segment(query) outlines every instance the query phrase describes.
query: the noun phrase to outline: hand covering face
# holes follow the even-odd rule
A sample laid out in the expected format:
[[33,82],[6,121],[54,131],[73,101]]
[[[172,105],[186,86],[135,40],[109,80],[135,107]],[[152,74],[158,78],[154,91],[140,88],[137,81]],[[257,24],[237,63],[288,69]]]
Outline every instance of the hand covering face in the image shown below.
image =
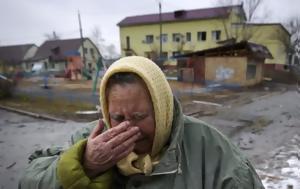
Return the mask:
[[146,85],[150,94],[155,114],[155,135],[152,147],[152,151],[147,154],[139,155],[133,152],[129,154],[126,158],[118,162],[117,166],[122,174],[126,176],[138,173],[142,173],[147,175],[151,174],[154,165],[158,163],[160,155],[170,136],[173,116],[173,97],[171,89],[161,69],[153,62],[147,58],[135,56],[122,58],[114,63],[106,72],[101,82],[100,89],[100,101],[103,117],[106,123],[110,126],[107,100],[106,93],[106,89],[108,80],[113,74],[121,72],[128,72],[137,74],[142,79]]

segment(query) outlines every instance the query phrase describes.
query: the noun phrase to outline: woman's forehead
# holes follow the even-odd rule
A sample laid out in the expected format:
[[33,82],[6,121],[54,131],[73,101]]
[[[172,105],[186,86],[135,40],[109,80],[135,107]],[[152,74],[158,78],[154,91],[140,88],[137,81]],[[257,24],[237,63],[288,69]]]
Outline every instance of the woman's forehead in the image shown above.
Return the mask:
[[119,109],[126,108],[132,110],[140,110],[152,108],[152,102],[149,94],[147,88],[143,85],[139,83],[135,83],[133,84],[119,85],[115,85],[111,87],[109,92],[108,95],[108,106],[110,110],[115,109]]
[[145,86],[140,83],[135,83],[131,84],[123,84],[121,85],[117,84],[111,87],[108,93],[108,101],[115,100],[119,100],[132,99],[136,98],[136,100],[145,99],[149,99],[150,97],[148,91]]

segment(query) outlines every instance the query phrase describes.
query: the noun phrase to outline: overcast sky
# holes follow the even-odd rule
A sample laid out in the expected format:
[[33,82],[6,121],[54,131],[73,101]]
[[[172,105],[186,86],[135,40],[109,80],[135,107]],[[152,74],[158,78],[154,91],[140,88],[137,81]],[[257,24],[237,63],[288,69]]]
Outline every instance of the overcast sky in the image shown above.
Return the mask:
[[[55,30],[58,35],[63,39],[70,38],[76,38],[80,36],[79,31],[77,12],[80,10],[83,28],[83,32],[84,36],[90,37],[92,32],[93,28],[98,27],[101,32],[106,44],[114,44],[119,52],[119,29],[116,24],[127,16],[156,13],[158,12],[158,0],[78,0],[0,0],[0,46],[7,45],[29,43],[34,43],[39,46],[45,39],[45,33],[51,33]],[[265,15],[265,10],[268,9],[268,22],[282,22],[292,16],[296,16],[300,17],[300,0],[266,0],[260,10],[260,15]],[[193,9],[211,7],[216,5],[216,0],[162,0],[162,11],[165,12],[181,9]]]

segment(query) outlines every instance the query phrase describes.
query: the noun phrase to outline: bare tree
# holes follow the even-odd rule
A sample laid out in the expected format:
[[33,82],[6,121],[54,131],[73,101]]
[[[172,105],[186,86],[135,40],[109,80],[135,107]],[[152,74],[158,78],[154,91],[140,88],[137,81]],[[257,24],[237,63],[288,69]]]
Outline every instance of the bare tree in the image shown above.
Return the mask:
[[[216,0],[216,5],[221,6],[225,6],[223,7],[235,5],[241,5],[242,3],[245,12],[246,14],[246,22],[252,22],[261,17],[257,15],[257,14],[260,8],[263,8],[263,4],[264,0]],[[268,12],[268,10],[264,9],[264,12]],[[263,16],[265,16],[264,14]]]
[[112,60],[113,59],[119,57],[119,55],[116,50],[116,48],[114,44],[110,44],[108,45],[107,46],[107,50],[108,54]]
[[244,14],[236,7],[232,7],[230,11],[231,12],[235,11],[234,12],[238,14],[241,17],[245,16],[245,19],[241,19],[238,21],[229,20],[229,22],[227,17],[223,18],[222,17],[222,22],[224,29],[226,37],[226,39],[230,39],[234,37],[243,40],[249,40],[253,35],[252,26],[247,23],[249,23],[257,20],[261,20],[266,19],[269,11],[266,9],[264,10],[265,14],[261,17],[257,15],[260,8],[262,8],[264,0],[216,0],[216,5],[219,6],[224,7],[222,11],[228,11],[229,7],[235,5],[240,5],[244,8],[245,15],[241,15]]
[[292,57],[293,58],[295,57],[297,60],[298,63],[300,59],[300,17],[293,17],[289,19],[288,19],[284,25],[290,33],[291,37],[290,42],[288,48],[289,46],[289,53]]
[[103,47],[101,46],[103,45],[105,41],[99,28],[100,27],[95,26],[92,31],[91,35],[91,39],[100,51],[101,50],[102,50]]
[[285,26],[289,31],[291,35],[291,38],[292,42],[295,42],[300,39],[300,17],[293,17],[291,18],[284,24]]
[[288,55],[287,59],[289,66],[285,67],[287,68],[288,67],[295,77],[297,81],[297,89],[300,94],[300,17],[291,17],[293,18],[289,18],[283,25],[288,31],[290,35],[290,36],[281,31],[274,31],[272,36],[271,37],[275,40],[279,40],[284,47],[284,52]]
[[100,51],[101,55],[108,59],[115,58],[119,56],[120,55],[116,52],[116,48],[114,44],[106,44],[106,42],[102,35],[101,30],[100,31],[99,27],[95,26],[92,31],[91,35],[91,39]]
[[44,34],[45,38],[48,40],[56,40],[60,39],[60,35],[58,35],[54,30],[52,33],[48,33]]
[[242,4],[243,3],[247,18],[247,22],[250,22],[255,21],[255,17],[258,11],[258,10],[262,5],[263,0],[242,0]]

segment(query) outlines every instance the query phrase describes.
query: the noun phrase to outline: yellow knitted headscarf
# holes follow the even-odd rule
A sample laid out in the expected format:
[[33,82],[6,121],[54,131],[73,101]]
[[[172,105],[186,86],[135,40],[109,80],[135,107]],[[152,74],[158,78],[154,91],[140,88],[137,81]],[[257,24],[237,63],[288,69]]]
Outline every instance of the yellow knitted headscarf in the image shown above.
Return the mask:
[[106,94],[105,90],[106,90],[108,79],[113,75],[120,72],[129,72],[137,74],[145,83],[147,87],[151,97],[155,114],[155,133],[151,154],[138,155],[133,152],[128,155],[127,157],[120,161],[119,161],[117,165],[122,174],[126,175],[126,176],[137,173],[143,173],[147,175],[152,172],[152,167],[159,158],[160,153],[169,138],[171,130],[173,115],[173,97],[171,89],[163,73],[156,64],[147,58],[135,56],[122,58],[112,64],[107,71],[102,79],[100,87],[100,102],[104,121],[110,126],[108,108]]

